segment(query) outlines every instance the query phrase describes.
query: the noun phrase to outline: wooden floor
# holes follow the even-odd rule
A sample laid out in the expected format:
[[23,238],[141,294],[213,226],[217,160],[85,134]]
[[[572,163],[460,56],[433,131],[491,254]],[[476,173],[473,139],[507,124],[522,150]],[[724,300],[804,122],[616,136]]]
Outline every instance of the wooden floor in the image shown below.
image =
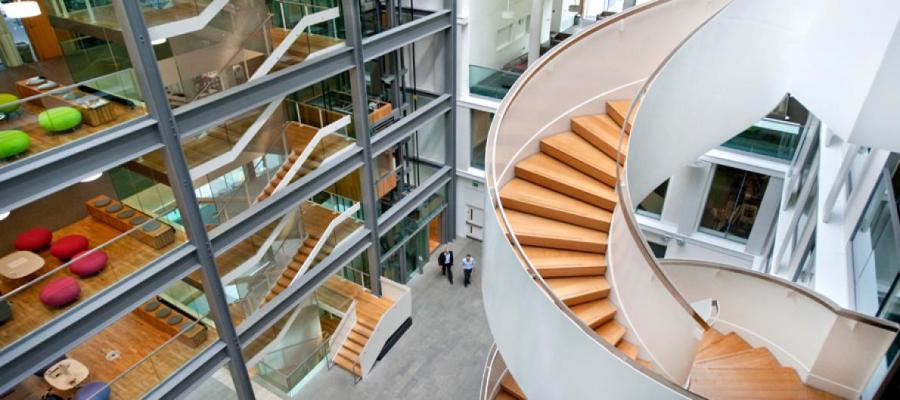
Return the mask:
[[[208,129],[205,134],[190,138],[182,142],[182,146],[188,166],[192,168],[197,166],[229,151],[261,113],[260,108]],[[141,157],[140,163],[154,170],[166,174],[166,165],[162,151],[154,151]]]
[[823,399],[830,400],[838,397],[803,384],[795,370],[781,365],[767,348],[754,348],[735,333],[724,334],[710,328],[704,335],[696,351],[694,364],[691,374],[690,390],[707,398],[715,400],[746,399]]
[[[176,230],[176,241],[164,248],[157,250],[127,235],[113,241],[122,232],[89,216],[79,221],[54,232],[54,239],[71,234],[79,234],[87,237],[91,248],[102,247],[109,257],[108,265],[100,274],[87,278],[76,278],[82,289],[81,300],[91,297],[116,282],[147,265],[151,261],[173,249],[185,240],[183,233]],[[59,309],[49,309],[38,300],[40,291],[49,281],[63,277],[76,277],[67,268],[53,274],[31,282],[24,289],[11,295],[10,300],[13,318],[0,327],[0,347],[4,347],[59,315],[66,312],[67,308]],[[40,254],[46,262],[42,273],[47,273],[62,263],[46,251]],[[10,287],[5,287],[4,293],[9,293]]]
[[617,201],[615,193],[618,145],[622,124],[629,105],[627,101],[607,102],[606,114],[581,116],[570,119],[570,130],[542,138],[539,152],[518,163],[515,168],[515,177],[500,190],[500,197],[513,234],[522,245],[526,254],[556,296],[567,305],[576,316],[602,339],[631,359],[637,360],[639,349],[624,338],[627,328],[615,319],[617,309],[608,298],[612,289],[604,276],[606,269],[605,256],[612,213]]
[[132,109],[118,103],[112,102],[112,106],[116,111],[117,118],[110,122],[95,127],[84,123],[80,124],[77,128],[69,132],[52,133],[41,128],[38,122],[38,115],[47,109],[41,106],[30,103],[22,104],[17,116],[10,119],[0,120],[0,130],[20,130],[25,132],[29,135],[31,142],[29,149],[25,152],[15,157],[0,160],[0,166],[31,156],[107,129],[111,127],[131,120],[146,114],[145,108],[141,107]]
[[[122,318],[68,352],[67,356],[75,359],[86,365],[90,372],[87,382],[100,381],[112,383],[112,399],[138,399],[207,346],[218,339],[214,330],[209,330],[206,342],[198,347],[189,346],[178,340],[171,340],[173,336],[161,331],[132,312],[127,314]],[[31,400],[38,399],[50,388],[42,378],[31,376],[15,387],[13,394],[4,400]],[[111,352],[117,352],[117,357],[110,359]],[[158,350],[151,358],[145,360],[145,357]]]
[[[148,27],[193,17],[199,15],[204,9],[202,2],[198,2],[191,0],[174,0],[175,4],[171,7],[158,10],[147,7],[142,8],[145,21]],[[119,30],[119,26],[112,5],[105,6],[93,7],[92,11],[93,17],[86,11],[71,12],[67,19],[91,25]]]
[[[283,57],[279,61],[275,69],[276,70],[301,63],[311,54],[321,50],[344,42],[343,40],[315,34],[310,34],[303,32],[295,41]],[[291,30],[274,27],[270,29],[270,36],[273,42],[273,48],[279,46]]]

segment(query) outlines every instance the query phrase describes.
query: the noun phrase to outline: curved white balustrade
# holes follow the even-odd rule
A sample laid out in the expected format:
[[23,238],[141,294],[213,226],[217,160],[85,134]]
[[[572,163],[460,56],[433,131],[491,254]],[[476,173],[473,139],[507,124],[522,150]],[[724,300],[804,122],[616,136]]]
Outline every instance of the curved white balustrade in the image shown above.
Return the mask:
[[[486,312],[494,338],[508,366],[527,395],[534,398],[583,398],[595,396],[599,387],[612,398],[692,398],[696,397],[680,387],[685,381],[699,336],[698,327],[690,309],[676,299],[678,292],[663,290],[654,296],[641,298],[641,303],[654,302],[648,309],[663,312],[650,319],[647,313],[636,311],[618,314],[616,320],[629,327],[634,322],[646,332],[635,340],[641,348],[641,356],[651,360],[672,382],[622,356],[583,324],[556,298],[539,277],[528,272],[533,270],[517,242],[510,243],[503,231],[509,229],[501,209],[498,219],[487,218],[485,225],[486,266],[483,281]],[[495,116],[488,141],[487,177],[490,196],[485,207],[492,210],[499,206],[497,191],[512,177],[514,164],[538,150],[539,139],[569,129],[569,119],[574,116],[604,112],[605,100],[633,98],[653,70],[695,29],[724,5],[727,0],[660,0],[636,8],[599,23],[553,49],[526,72],[513,87]],[[657,272],[646,268],[636,276],[623,270],[618,277],[629,288],[640,282],[650,283]],[[635,292],[629,289],[617,299],[629,301]],[[634,241],[631,235],[623,235],[620,240]],[[616,253],[627,259],[628,249]],[[611,235],[610,249],[618,238]],[[684,348],[672,351],[673,343]],[[631,248],[640,249],[636,242]]]
[[763,346],[769,349],[782,364],[794,368],[806,384],[849,398],[857,398],[895,337],[898,328],[896,324],[844,309],[818,294],[777,277],[742,268],[707,262],[682,260],[661,260],[660,264],[687,300],[692,302],[707,299],[717,299],[719,306],[719,316],[713,327],[724,333],[735,332],[755,347]]

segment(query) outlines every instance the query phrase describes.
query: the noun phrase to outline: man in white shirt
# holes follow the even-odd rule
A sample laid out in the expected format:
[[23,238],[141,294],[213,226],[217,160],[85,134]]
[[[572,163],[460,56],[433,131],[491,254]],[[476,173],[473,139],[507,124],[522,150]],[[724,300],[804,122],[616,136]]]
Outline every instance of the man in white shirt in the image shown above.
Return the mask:
[[443,251],[438,257],[438,262],[441,267],[442,274],[447,276],[450,284],[452,285],[453,281],[452,268],[454,260],[452,251],[450,251],[449,246],[445,246]]
[[471,254],[467,254],[461,262],[464,272],[464,287],[466,287],[470,284],[471,274],[475,266],[476,262],[474,258]]

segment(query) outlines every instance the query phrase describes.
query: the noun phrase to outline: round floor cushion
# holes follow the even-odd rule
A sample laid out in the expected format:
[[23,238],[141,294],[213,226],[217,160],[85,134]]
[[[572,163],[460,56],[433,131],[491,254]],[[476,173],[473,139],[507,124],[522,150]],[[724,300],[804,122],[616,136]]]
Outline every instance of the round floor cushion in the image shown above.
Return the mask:
[[49,246],[52,240],[52,233],[49,229],[41,227],[36,227],[27,230],[18,235],[14,242],[14,246],[17,250],[37,252],[46,248]]
[[0,132],[0,159],[7,158],[23,153],[30,147],[30,138],[25,132],[18,130],[4,130]]
[[70,107],[55,107],[42,112],[38,116],[38,121],[40,126],[44,129],[51,132],[58,132],[70,130],[78,126],[82,120],[82,114],[76,108]]
[[77,281],[72,277],[64,277],[51,282],[42,288],[39,297],[41,302],[50,307],[60,308],[68,305],[76,301],[80,297],[81,289]]
[[62,260],[68,260],[74,257],[75,255],[89,249],[89,244],[87,238],[81,235],[69,235],[61,238],[52,244],[50,251],[52,255]]
[[91,382],[80,387],[74,396],[74,400],[108,400],[111,394],[111,390],[109,386],[106,382]]
[[19,109],[20,105],[18,102],[19,98],[13,94],[7,93],[0,93],[0,112],[8,114],[15,112]]
[[94,250],[90,251],[84,251],[80,252],[73,257],[75,259],[69,267],[72,272],[80,277],[86,277],[95,275],[101,271],[107,265],[108,259],[108,255],[104,252],[100,250]]

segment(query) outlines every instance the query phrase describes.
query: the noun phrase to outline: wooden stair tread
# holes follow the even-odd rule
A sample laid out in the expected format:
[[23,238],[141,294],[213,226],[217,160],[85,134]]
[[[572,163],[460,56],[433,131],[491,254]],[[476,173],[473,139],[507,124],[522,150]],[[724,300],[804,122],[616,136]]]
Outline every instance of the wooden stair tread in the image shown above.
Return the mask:
[[[504,390],[501,389],[497,394],[495,398],[497,400],[516,400],[518,399],[517,398],[508,392]],[[517,400],[522,400],[523,399],[519,399]]]
[[573,306],[590,301],[606,298],[610,290],[609,282],[603,276],[590,276],[587,277],[552,278],[546,280],[547,284],[560,300],[569,306]]
[[804,385],[794,370],[789,367],[780,367],[776,368],[748,369],[741,368],[695,369],[692,374],[690,390],[703,396],[714,399],[835,399],[839,398],[825,392]]
[[352,351],[346,347],[342,347],[338,352],[338,354],[347,359],[353,362],[358,362],[359,360],[359,353],[356,353]]
[[541,151],[594,178],[611,186],[616,185],[616,160],[598,149],[590,143],[573,132],[566,132],[543,138],[540,144]]
[[594,330],[600,336],[608,343],[616,347],[621,341],[626,333],[626,328],[615,320],[610,320]]
[[363,351],[363,346],[355,342],[349,340],[345,340],[343,346],[354,353],[359,354]]
[[[611,118],[606,114],[599,114],[597,115],[587,115],[576,117],[571,119],[571,129],[577,134],[604,153],[613,158],[618,160],[619,148],[620,126]],[[622,156],[620,161],[624,162],[628,147],[628,137],[626,134],[622,147]]]
[[338,365],[348,371],[358,376],[362,373],[359,365],[355,365],[352,361],[345,358],[341,355],[337,354],[333,361]]
[[706,359],[695,364],[695,368],[777,368],[782,366],[767,348],[753,348],[751,349],[742,351],[718,357]]
[[541,275],[546,278],[555,277],[600,275],[605,274],[606,268],[606,264],[605,255],[596,253],[573,251],[530,246],[522,246],[529,259]]
[[571,311],[584,323],[592,328],[596,328],[610,322],[618,309],[607,299],[587,302],[577,305],[571,307]]
[[608,210],[613,210],[617,201],[617,196],[613,186],[600,181],[548,155],[541,153],[537,153],[518,163],[515,168],[515,175],[520,178]]
[[616,348],[623,352],[625,355],[633,360],[636,360],[638,355],[639,351],[638,347],[631,343],[625,340],[621,340],[616,346]]
[[501,380],[501,388],[515,398],[521,400],[526,400],[526,396],[520,387],[510,373],[507,373]]
[[[624,125],[624,121],[632,102],[632,100],[615,100],[606,102],[606,113],[620,126],[625,125],[625,131],[630,133],[633,121],[637,114],[638,113],[631,114],[631,121]],[[636,108],[640,107],[639,103]]]
[[714,343],[703,350],[696,353],[695,363],[717,357],[742,351],[751,349],[750,345],[733,332],[726,335]]
[[607,233],[533,215],[512,210],[507,210],[506,215],[510,225],[520,243],[527,245],[599,253],[605,253],[608,236]]
[[349,333],[347,338],[360,345],[363,346],[367,343],[368,339],[368,337],[361,334],[357,332],[351,330],[351,332]]
[[500,193],[500,197],[505,209],[517,210],[592,229],[608,231],[612,218],[612,212],[566,195],[519,178],[515,178],[504,186]]
[[697,349],[694,353],[698,353],[703,350],[704,350],[714,343],[719,341],[725,336],[715,329],[707,329],[704,333],[698,345]]

